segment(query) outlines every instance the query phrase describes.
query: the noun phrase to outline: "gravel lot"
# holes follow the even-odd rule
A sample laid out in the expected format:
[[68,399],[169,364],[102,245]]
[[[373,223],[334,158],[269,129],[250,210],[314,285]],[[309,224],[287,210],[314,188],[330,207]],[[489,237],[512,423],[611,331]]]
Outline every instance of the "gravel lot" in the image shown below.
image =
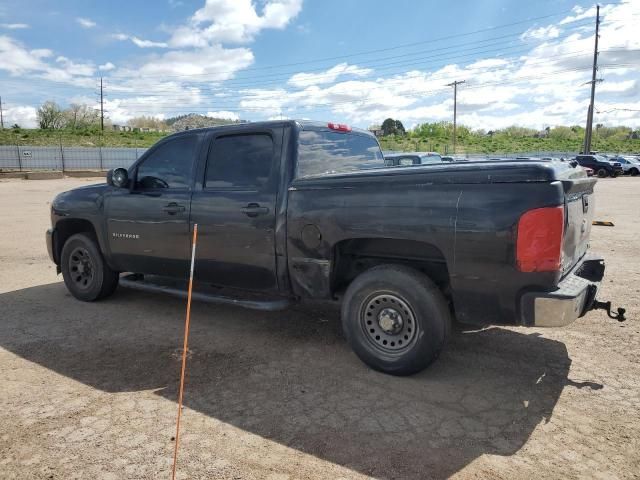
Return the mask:
[[[519,478],[638,478],[640,467],[640,221],[640,178],[622,178],[597,182],[597,219],[614,221],[615,227],[593,227],[592,249],[604,254],[609,266],[600,298],[628,308],[627,324],[607,320],[605,312],[593,312],[564,329],[495,328],[457,333],[437,363],[425,372],[409,378],[395,378],[370,371],[351,352],[340,332],[338,309],[329,305],[301,305],[281,313],[262,313],[224,306],[194,304],[179,469],[180,478],[266,479],[319,478]],[[49,223],[49,202],[55,193],[96,180],[68,179],[35,181],[0,180],[0,379],[0,477],[22,479],[88,478],[105,479],[170,477],[179,368],[177,350],[181,345],[185,306],[181,300],[120,289],[108,300],[90,305],[75,300],[68,294],[47,256],[43,234]]]

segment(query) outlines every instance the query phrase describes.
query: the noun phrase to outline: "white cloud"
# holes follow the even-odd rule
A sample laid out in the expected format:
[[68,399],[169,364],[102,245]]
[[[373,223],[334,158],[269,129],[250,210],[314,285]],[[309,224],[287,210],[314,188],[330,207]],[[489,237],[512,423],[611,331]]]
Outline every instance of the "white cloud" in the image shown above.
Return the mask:
[[52,64],[47,60],[54,55],[50,49],[36,49],[28,50],[23,44],[8,36],[0,36],[0,59],[1,57],[0,70],[6,71],[13,76],[20,76],[24,80],[29,75],[58,82],[62,82],[77,86],[93,86],[93,81],[91,77],[94,73],[95,69],[92,63],[74,62],[63,56],[58,56]]
[[157,42],[149,40],[142,39],[136,36],[131,36],[126,34],[120,33],[116,33],[111,35],[111,37],[117,40],[122,41],[130,40],[137,46],[141,48],[167,48],[168,44],[165,42]]
[[366,75],[372,72],[372,69],[360,68],[356,66],[345,63],[341,63],[323,72],[317,73],[299,73],[292,76],[288,81],[289,84],[298,87],[303,87],[321,84],[334,83],[338,77],[352,75],[358,77]]
[[93,64],[79,63],[74,62],[67,58],[68,57],[60,56],[56,58],[56,62],[64,67],[65,71],[69,72],[74,75],[83,76],[92,76],[95,72],[95,68]]
[[214,43],[248,43],[263,29],[282,29],[294,18],[298,15],[302,7],[302,0],[264,0],[261,12],[257,11],[251,0],[207,0],[204,7],[196,11],[187,24],[179,27],[175,30],[169,42],[170,46],[179,48],[190,47],[201,47]]
[[605,82],[597,87],[597,93],[614,93],[620,96],[625,96],[628,94],[638,94],[640,85],[638,80],[631,79],[617,82]]
[[29,28],[29,25],[24,23],[2,23],[1,25],[0,23],[0,28],[8,29],[13,30],[21,29],[25,29]]
[[[95,87],[95,72],[110,71],[108,107],[110,119],[119,124],[137,115],[167,116],[209,109],[208,115],[232,118],[330,118],[361,126],[377,123],[387,117],[400,118],[407,126],[428,121],[452,120],[453,92],[446,84],[454,80],[467,80],[458,89],[459,122],[474,128],[494,129],[516,124],[537,128],[559,124],[584,124],[588,102],[590,71],[593,47],[593,28],[575,24],[576,20],[585,19],[596,12],[592,9],[575,9],[569,17],[552,24],[535,26],[524,33],[519,41],[526,54],[510,56],[506,53],[428,69],[425,65],[413,70],[390,75],[361,64],[338,63],[319,72],[301,72],[281,81],[255,80],[256,88],[238,89],[230,80],[254,62],[253,52],[246,46],[228,49],[227,44],[247,44],[266,28],[285,28],[300,11],[301,0],[209,0],[186,21],[158,42],[122,33],[112,34],[113,39],[131,42],[141,48],[164,48],[144,56],[138,55],[132,65],[120,59],[117,69],[110,61],[97,67],[91,63],[55,55],[48,49],[30,50],[12,38],[0,35],[0,69],[20,78],[36,77]],[[606,80],[597,87],[596,108],[604,113],[597,115],[598,122],[640,126],[638,114],[608,109],[638,108],[640,101],[640,31],[633,20],[640,17],[640,1],[624,2],[602,8],[603,15],[599,76]]]
[[98,69],[102,71],[110,71],[116,68],[114,64],[110,62],[106,62],[105,64],[99,65]]
[[33,128],[37,127],[37,110],[32,106],[14,106],[16,107],[5,108],[3,111],[5,126],[10,127],[15,124],[16,124],[23,128]]
[[0,57],[2,60],[0,63],[0,70],[5,70],[14,75],[18,75],[31,70],[46,70],[47,66],[42,59],[52,54],[51,50],[39,49],[29,51],[23,45],[12,38],[7,36],[0,35]]
[[559,37],[561,30],[554,25],[548,25],[550,26],[535,28],[533,27],[524,32],[520,37],[523,40],[527,40],[531,39],[536,40],[540,40],[553,39]]
[[221,110],[223,111],[211,111],[206,113],[206,116],[214,118],[217,118],[233,120],[239,120],[240,118],[237,113]]
[[92,28],[96,26],[95,22],[87,18],[80,17],[76,17],[76,22],[83,28],[87,29]]
[[182,77],[182,79],[198,79],[199,75],[201,81],[221,81],[231,78],[235,72],[247,67],[253,63],[254,57],[250,49],[242,48],[227,49],[217,45],[191,50],[172,50],[160,56],[155,57],[139,66],[136,70],[139,76],[149,75],[155,77],[168,75]]
[[141,48],[167,48],[167,43],[163,42],[156,42],[148,40],[141,39],[137,37],[133,36],[132,38],[131,36],[131,41],[137,46]]

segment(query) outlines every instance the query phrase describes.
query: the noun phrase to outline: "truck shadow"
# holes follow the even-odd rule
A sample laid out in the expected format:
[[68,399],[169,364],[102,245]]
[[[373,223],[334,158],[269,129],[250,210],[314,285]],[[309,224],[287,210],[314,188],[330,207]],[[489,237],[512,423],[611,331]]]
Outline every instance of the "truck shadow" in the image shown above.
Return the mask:
[[[548,421],[564,387],[598,388],[597,384],[573,382],[567,378],[571,362],[564,345],[534,333],[496,328],[456,334],[439,360],[431,368],[413,377],[397,378],[371,371],[354,356],[340,334],[339,311],[330,305],[301,305],[285,312],[268,313],[248,311],[231,307],[194,304],[185,406],[284,445],[368,475],[389,478],[439,478],[449,476],[483,454],[512,455],[524,445],[539,422]],[[120,289],[112,299],[91,305],[71,299],[60,282],[1,294],[0,346],[23,358],[102,391],[121,392],[157,389],[157,395],[176,400],[179,366],[177,351],[182,341],[184,303],[178,300]]]

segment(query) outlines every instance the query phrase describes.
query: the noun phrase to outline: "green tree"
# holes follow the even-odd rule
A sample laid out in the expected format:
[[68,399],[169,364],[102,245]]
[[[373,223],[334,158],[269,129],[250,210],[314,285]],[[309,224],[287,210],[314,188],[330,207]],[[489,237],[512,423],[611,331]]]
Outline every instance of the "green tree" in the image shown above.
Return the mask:
[[82,129],[98,125],[100,117],[100,113],[95,109],[85,104],[78,104],[72,103],[67,109],[63,111],[64,123],[65,127],[73,130],[76,129]]
[[391,118],[386,118],[388,119],[385,119],[381,126],[381,128],[383,132],[383,136],[387,136],[392,135],[396,133],[396,124],[395,120]]
[[64,115],[62,110],[54,101],[47,101],[38,109],[37,114],[38,122],[41,129],[58,129],[63,127],[64,123]]

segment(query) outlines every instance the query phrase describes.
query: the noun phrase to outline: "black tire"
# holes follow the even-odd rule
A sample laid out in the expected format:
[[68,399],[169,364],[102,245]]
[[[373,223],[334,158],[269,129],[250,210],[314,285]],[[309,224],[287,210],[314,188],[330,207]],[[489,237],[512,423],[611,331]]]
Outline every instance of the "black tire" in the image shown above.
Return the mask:
[[375,370],[394,375],[410,375],[423,370],[437,358],[445,343],[451,327],[451,317],[447,303],[441,291],[428,277],[413,269],[398,265],[381,265],[370,269],[358,276],[349,286],[345,294],[342,306],[342,323],[344,334],[352,348],[361,360]]
[[637,176],[640,172],[637,168],[632,168],[630,171],[630,175],[633,176]]
[[608,176],[609,176],[609,172],[604,168],[601,168],[597,170],[597,176],[600,178],[604,178]]
[[61,259],[61,268],[65,284],[70,293],[79,300],[90,302],[101,299],[113,294],[118,284],[119,274],[113,271],[106,263],[93,236],[84,233],[80,233],[69,237],[62,248]]

